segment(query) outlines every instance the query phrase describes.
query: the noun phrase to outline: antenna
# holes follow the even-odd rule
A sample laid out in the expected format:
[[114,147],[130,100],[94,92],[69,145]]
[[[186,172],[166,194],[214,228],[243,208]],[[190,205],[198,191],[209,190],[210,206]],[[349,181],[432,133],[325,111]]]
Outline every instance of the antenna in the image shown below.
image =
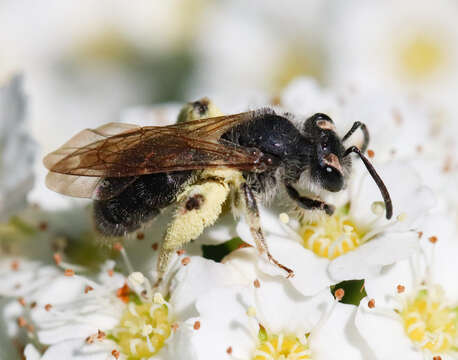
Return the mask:
[[369,160],[365,157],[358,147],[354,146],[350,146],[345,152],[343,156],[345,157],[351,153],[357,153],[361,159],[364,163],[367,169],[377,185],[381,193],[384,200],[386,211],[386,218],[389,219],[393,216],[393,210],[392,201],[389,193],[384,183]]

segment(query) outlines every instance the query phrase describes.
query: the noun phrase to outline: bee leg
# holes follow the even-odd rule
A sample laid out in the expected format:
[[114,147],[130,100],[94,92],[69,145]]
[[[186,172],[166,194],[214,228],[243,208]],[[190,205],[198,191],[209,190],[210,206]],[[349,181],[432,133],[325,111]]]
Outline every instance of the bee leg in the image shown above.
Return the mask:
[[277,266],[288,273],[287,277],[294,277],[294,271],[281,264],[273,257],[269,251],[260,223],[260,217],[258,208],[256,200],[252,191],[250,187],[244,182],[241,186],[241,191],[243,195],[245,202],[245,209],[247,221],[249,225],[251,233],[255,241],[258,250],[260,254],[266,253],[269,260]]
[[333,205],[328,204],[319,200],[316,200],[301,196],[295,188],[290,185],[286,184],[286,189],[289,196],[302,208],[309,210],[325,210],[326,214],[330,216],[334,213],[335,209]]
[[199,184],[195,184],[188,187],[181,196],[173,219],[168,227],[161,246],[157,266],[158,276],[158,280],[155,285],[157,287],[160,283],[167,269],[172,254],[184,245],[199,236],[205,228],[212,225],[218,218],[222,210],[222,206],[230,192],[229,186],[224,181],[224,179],[216,179]]

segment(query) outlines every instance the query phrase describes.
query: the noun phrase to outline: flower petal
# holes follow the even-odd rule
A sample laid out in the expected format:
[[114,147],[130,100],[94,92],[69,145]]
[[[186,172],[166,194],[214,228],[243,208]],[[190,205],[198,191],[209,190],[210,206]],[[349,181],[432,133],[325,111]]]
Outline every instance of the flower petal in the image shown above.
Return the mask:
[[329,273],[332,279],[337,282],[344,280],[359,279],[364,279],[378,275],[382,266],[391,264],[406,258],[415,253],[419,250],[419,243],[417,234],[413,232],[405,233],[387,233],[368,242],[362,245],[353,251],[346,253],[331,261],[329,268]]
[[[376,359],[382,360],[391,359],[416,360],[423,360],[422,354],[414,349],[413,345],[406,335],[402,326],[401,322],[385,315],[379,314],[376,312],[377,306],[372,311],[368,307],[368,298],[364,298],[361,302],[356,315],[355,324],[360,334],[365,340],[373,352]],[[396,313],[392,312],[393,316]]]

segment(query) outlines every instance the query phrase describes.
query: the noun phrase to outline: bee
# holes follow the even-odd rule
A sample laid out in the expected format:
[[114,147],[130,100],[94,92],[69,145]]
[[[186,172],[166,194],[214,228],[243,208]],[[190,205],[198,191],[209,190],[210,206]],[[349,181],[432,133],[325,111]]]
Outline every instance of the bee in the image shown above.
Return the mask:
[[[363,123],[357,121],[341,139],[337,134],[333,119],[322,113],[317,113],[300,124],[293,121],[290,114],[277,114],[273,109],[263,109],[231,115],[222,115],[207,98],[186,105],[182,110],[175,125],[163,126],[140,126],[121,123],[110,123],[95,129],[83,130],[58,149],[44,157],[44,164],[49,170],[46,180],[47,187],[64,195],[93,199],[94,220],[96,229],[104,236],[124,236],[137,230],[156,217],[164,209],[175,203],[175,214],[168,226],[160,248],[158,263],[158,284],[163,277],[172,254],[184,245],[197,237],[217,220],[227,199],[231,199],[234,212],[244,214],[259,253],[265,254],[271,262],[286,272],[289,277],[294,275],[293,271],[276,260],[269,251],[260,223],[258,202],[269,202],[281,191],[302,209],[319,211],[331,216],[336,208],[316,196],[310,197],[302,196],[296,188],[298,185],[316,193],[322,190],[338,192],[344,189],[351,171],[350,154],[355,153],[361,159],[380,190],[385,206],[387,219],[391,218],[393,211],[389,192],[374,168],[364,154],[369,142],[369,132]],[[344,147],[343,143],[359,128],[365,138],[360,148],[356,146]]]

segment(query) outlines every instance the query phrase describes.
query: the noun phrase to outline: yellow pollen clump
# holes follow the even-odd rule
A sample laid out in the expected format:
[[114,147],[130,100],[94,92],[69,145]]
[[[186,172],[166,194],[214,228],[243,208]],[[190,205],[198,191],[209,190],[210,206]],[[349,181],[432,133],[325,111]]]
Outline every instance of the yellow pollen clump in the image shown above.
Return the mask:
[[443,299],[442,295],[436,296],[430,296],[426,290],[420,291],[417,296],[409,301],[400,313],[403,322],[404,328],[409,338],[421,348],[434,353],[439,353],[451,350],[455,347],[458,342],[458,326],[457,309],[445,305]]
[[279,334],[281,335],[272,335],[260,337],[261,341],[254,354],[253,360],[296,360],[311,359],[311,351],[308,345],[301,342],[299,340],[296,336]]
[[412,80],[421,80],[428,77],[438,70],[439,67],[443,65],[444,61],[444,53],[441,44],[436,40],[422,35],[412,38],[406,43],[401,46],[400,57],[400,62],[402,73]]
[[335,258],[357,248],[363,242],[362,240],[364,233],[355,224],[348,215],[342,212],[337,211],[333,216],[324,216],[321,220],[307,224],[301,225],[300,233],[303,239],[303,243],[304,247],[312,251],[319,256],[331,259]]
[[120,352],[130,360],[148,358],[154,355],[163,347],[166,340],[171,334],[172,327],[168,312],[167,304],[143,303],[137,304],[131,301],[127,306],[118,325],[113,330],[109,337],[118,344]]

